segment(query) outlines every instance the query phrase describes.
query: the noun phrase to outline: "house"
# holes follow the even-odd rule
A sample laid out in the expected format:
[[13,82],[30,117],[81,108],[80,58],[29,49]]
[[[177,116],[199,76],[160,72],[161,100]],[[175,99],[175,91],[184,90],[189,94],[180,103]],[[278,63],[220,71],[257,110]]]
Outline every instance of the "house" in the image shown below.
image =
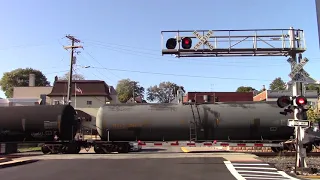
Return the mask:
[[[76,108],[98,108],[104,105],[104,104],[111,103],[113,99],[110,93],[111,90],[114,93],[113,87],[109,87],[104,81],[96,80],[73,80],[71,88],[71,105]],[[51,100],[52,105],[62,104],[67,101],[68,81],[66,80],[56,80],[53,85],[52,91],[47,95]],[[113,93],[114,98],[117,99],[115,95]]]
[[[79,112],[83,112],[91,116],[93,118],[84,118],[86,119],[82,124],[85,128],[82,130],[93,132],[95,135],[96,131],[95,123],[97,112],[100,107],[106,104],[112,103],[119,103],[115,89],[111,86],[108,86],[104,81],[98,80],[73,80],[71,88],[71,105]],[[59,80],[56,78],[51,92],[47,95],[51,100],[51,104],[54,105],[61,104],[67,101],[68,81],[64,80]]]
[[188,102],[193,101],[197,103],[205,103],[222,102],[226,102],[245,101],[253,101],[253,92],[188,92],[183,98],[183,102]]
[[46,104],[50,104],[51,102],[50,98],[46,96],[52,91],[52,86],[35,86],[35,76],[34,74],[30,74],[29,77],[29,86],[23,87],[14,87],[13,92],[13,98],[16,99],[26,99],[24,98],[33,99],[41,99],[41,104],[45,105]]

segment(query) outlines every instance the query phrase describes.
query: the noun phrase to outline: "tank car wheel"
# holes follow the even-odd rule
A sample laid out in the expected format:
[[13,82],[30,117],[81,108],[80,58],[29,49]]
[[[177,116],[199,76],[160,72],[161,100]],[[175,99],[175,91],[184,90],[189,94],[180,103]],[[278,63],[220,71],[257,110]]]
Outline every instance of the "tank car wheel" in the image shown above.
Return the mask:
[[104,152],[102,148],[98,146],[94,146],[94,152],[97,154],[104,154]]
[[69,154],[78,154],[79,153],[81,149],[77,144],[71,143],[69,145],[68,143],[65,147],[64,153]]
[[128,153],[130,150],[130,145],[125,143],[123,144],[119,144],[118,147],[118,152],[121,153]]
[[41,148],[42,153],[44,154],[48,154],[52,151],[49,149],[50,148],[45,145],[44,144]]

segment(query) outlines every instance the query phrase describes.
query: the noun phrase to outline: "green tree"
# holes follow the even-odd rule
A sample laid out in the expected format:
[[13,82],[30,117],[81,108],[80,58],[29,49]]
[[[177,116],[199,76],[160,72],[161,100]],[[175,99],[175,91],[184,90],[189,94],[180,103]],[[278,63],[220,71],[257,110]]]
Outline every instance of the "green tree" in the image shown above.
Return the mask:
[[306,86],[306,90],[317,90],[318,94],[320,91],[320,85],[316,84],[309,84]]
[[[85,80],[84,76],[80,74],[77,73],[73,73],[72,76],[72,80]],[[68,80],[69,78],[69,72],[68,72],[62,76],[57,79],[61,80]]]
[[272,83],[270,84],[269,89],[272,90],[285,90],[286,88],[286,83],[279,77],[275,79],[274,79]]
[[0,81],[0,85],[3,92],[4,91],[7,98],[12,98],[13,96],[13,88],[15,87],[28,86],[29,84],[29,74],[35,74],[35,86],[45,86],[50,85],[50,82],[47,81],[47,79],[44,74],[40,71],[35,69],[29,68],[21,69],[23,68],[19,68],[9,72],[5,72],[3,75],[3,76]]
[[179,88],[180,86],[184,92],[184,88],[183,87],[171,82],[162,82],[158,85],[150,86],[147,90],[147,100],[153,101],[157,101],[159,103],[168,103],[172,101],[176,96],[176,95]]
[[135,97],[139,96],[143,97],[143,96],[145,89],[139,85],[139,82],[130,80],[131,79],[123,79],[119,81],[118,82],[116,89],[118,96],[118,100],[122,103],[126,103],[129,99],[133,97],[133,90],[134,92]]
[[314,122],[317,121],[319,121],[319,117],[316,112],[316,110],[312,107],[310,107],[307,112],[308,121],[309,120],[310,120]]
[[241,86],[237,88],[236,92],[251,92],[255,90],[254,88],[247,86]]

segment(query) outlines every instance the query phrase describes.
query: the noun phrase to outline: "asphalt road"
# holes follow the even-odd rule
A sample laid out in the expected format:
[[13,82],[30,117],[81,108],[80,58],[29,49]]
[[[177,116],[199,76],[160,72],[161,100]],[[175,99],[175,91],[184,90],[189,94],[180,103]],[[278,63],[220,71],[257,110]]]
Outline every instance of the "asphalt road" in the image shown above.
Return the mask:
[[0,175],[1,179],[10,180],[31,180],[40,179],[53,180],[62,179],[93,180],[110,179],[147,180],[154,180],[158,179],[175,180],[179,179],[188,180],[195,180],[199,179],[204,180],[220,179],[227,180],[235,180],[235,179],[228,170],[224,163],[225,159],[223,158],[210,158],[203,157],[199,158],[190,158],[144,159],[86,159],[58,160],[43,160],[30,164],[7,168],[0,169]]

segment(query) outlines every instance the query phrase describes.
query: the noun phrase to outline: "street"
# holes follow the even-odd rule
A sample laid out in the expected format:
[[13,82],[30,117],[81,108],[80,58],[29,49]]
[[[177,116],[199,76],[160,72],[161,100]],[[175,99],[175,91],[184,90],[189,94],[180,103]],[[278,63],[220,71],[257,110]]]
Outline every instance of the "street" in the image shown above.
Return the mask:
[[224,164],[225,159],[217,157],[213,158],[200,157],[198,158],[172,158],[150,159],[88,159],[58,160],[43,160],[30,164],[8,168],[0,169],[0,175],[1,179],[10,180],[29,180],[40,179],[53,180],[60,179],[95,180],[108,178],[109,179],[128,179],[132,180],[167,179],[173,179],[196,180],[194,179],[209,180],[216,179],[231,180],[235,179]]

